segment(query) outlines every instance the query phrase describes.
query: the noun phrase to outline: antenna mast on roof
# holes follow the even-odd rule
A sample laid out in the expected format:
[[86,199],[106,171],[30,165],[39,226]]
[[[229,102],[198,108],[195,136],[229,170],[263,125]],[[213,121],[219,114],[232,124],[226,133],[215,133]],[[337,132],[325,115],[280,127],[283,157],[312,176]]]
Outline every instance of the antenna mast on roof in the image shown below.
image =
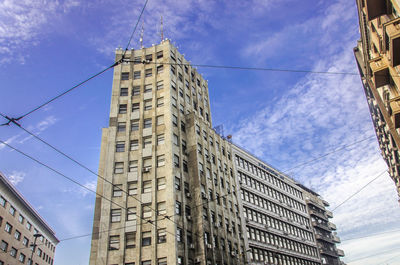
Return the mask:
[[142,26],[140,38],[140,45],[143,50],[143,40],[144,26],[142,21]]
[[160,27],[161,41],[161,43],[164,39],[163,24],[163,18],[161,14],[160,19],[161,17],[160,22]]

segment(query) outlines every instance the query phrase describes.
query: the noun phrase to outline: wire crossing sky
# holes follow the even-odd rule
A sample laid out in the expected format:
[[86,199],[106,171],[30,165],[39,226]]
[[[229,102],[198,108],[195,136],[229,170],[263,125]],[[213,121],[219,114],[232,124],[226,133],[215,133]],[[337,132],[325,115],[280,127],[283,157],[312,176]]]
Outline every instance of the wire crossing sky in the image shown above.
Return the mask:
[[[83,186],[95,191],[98,175],[87,171],[86,167],[94,172],[98,165],[102,127],[108,127],[110,99],[113,71],[108,71],[115,60],[115,47],[140,48],[140,32],[136,29],[143,23],[143,46],[147,47],[160,42],[160,17],[163,16],[163,32],[208,81],[213,125],[223,124],[225,133],[232,135],[234,142],[247,149],[278,170],[295,174],[297,180],[320,193],[334,207],[351,197],[348,201],[335,210],[333,222],[338,226],[338,237],[356,239],[344,241],[339,247],[345,251],[345,262],[352,265],[363,265],[400,262],[396,248],[400,243],[398,227],[400,216],[393,183],[386,174],[368,183],[387,168],[380,155],[365,98],[352,49],[359,38],[357,13],[355,3],[344,0],[309,2],[291,0],[245,1],[125,1],[83,1],[79,0],[43,1],[7,1],[0,3],[0,29],[3,33],[0,39],[0,73],[2,102],[1,113],[15,121],[32,134],[28,134],[12,123],[0,127],[0,139],[18,149],[25,150],[37,159],[67,175],[76,177]],[[56,249],[55,264],[88,264],[91,237],[86,236],[92,229],[94,197],[87,189],[66,182],[38,164],[1,145],[0,150],[0,169],[54,229],[58,237],[66,239],[76,234],[78,238],[63,241]],[[33,135],[52,145],[85,167],[80,166],[39,141]],[[103,69],[109,69],[74,89],[72,93],[62,94]],[[0,124],[7,124],[11,120],[2,118]],[[384,231],[394,231],[369,237]]]

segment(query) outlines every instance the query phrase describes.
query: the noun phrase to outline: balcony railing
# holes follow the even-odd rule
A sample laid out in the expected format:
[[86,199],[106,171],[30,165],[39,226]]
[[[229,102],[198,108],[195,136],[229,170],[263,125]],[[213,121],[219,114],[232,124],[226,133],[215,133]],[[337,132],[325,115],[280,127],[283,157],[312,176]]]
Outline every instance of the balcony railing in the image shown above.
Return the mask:
[[375,85],[376,88],[386,85],[390,84],[390,76],[388,66],[386,62],[384,61],[382,57],[378,57],[371,60],[369,60],[369,65],[373,73],[373,81]]
[[336,230],[337,229],[336,225],[330,222],[328,222],[328,226],[333,230]]
[[386,1],[378,0],[366,0],[366,4],[367,14],[368,20],[371,20],[380,16],[387,13],[387,6]]
[[334,236],[333,234],[332,239],[335,243],[340,243],[341,241],[339,237],[335,235]]
[[327,210],[326,209],[326,213],[325,211],[327,217],[329,218],[333,218],[333,213],[331,211]]
[[314,227],[318,227],[325,230],[330,232],[331,230],[328,226],[327,224],[321,223],[314,221],[313,220],[312,224]]
[[310,210],[310,214],[312,214],[326,220],[328,219],[323,212],[321,212],[314,210]]
[[344,257],[345,255],[344,251],[340,249],[337,249],[336,251],[339,256]]

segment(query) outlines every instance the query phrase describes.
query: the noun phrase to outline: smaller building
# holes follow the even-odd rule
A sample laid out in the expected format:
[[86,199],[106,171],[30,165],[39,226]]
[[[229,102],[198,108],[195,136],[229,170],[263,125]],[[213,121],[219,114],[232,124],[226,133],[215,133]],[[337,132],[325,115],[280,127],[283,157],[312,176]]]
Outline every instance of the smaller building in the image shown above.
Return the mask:
[[296,184],[303,189],[303,194],[304,194],[308,212],[311,218],[311,222],[314,232],[322,263],[323,264],[335,265],[339,265],[343,264],[339,257],[344,257],[344,251],[336,247],[336,244],[341,242],[335,231],[337,226],[328,220],[333,217],[333,213],[325,208],[329,207],[329,203],[323,199],[320,195],[304,186],[300,184]]
[[[23,264],[34,265],[40,265],[53,264],[56,245],[60,242],[55,235],[55,233],[45,221],[6,178],[0,171],[0,265]],[[34,253],[32,258],[33,262],[30,260],[33,250]],[[36,248],[33,247],[36,237]]]

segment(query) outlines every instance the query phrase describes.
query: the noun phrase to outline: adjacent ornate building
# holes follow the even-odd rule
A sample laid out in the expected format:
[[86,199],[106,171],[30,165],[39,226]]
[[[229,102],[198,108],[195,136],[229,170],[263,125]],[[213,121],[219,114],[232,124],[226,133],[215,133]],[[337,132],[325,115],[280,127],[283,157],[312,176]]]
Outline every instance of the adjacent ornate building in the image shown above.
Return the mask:
[[400,143],[400,45],[400,0],[357,0],[361,38],[354,50],[355,55],[373,122],[378,140],[382,155],[388,166],[390,175],[395,183],[400,198],[400,155],[399,151]]
[[98,182],[90,260],[90,265],[143,265],[182,264],[192,265],[279,264],[286,265],[305,264],[310,265],[329,264],[321,260],[322,255],[316,240],[303,189],[293,181],[221,136],[212,126],[207,82],[186,60],[167,39],[158,45],[138,50],[116,50],[116,62],[124,56],[124,62],[114,68],[114,72],[109,127],[103,130]]
[[[0,265],[16,264],[41,265],[53,265],[55,250],[56,246],[60,241],[55,237],[55,233],[43,219],[6,178],[0,171]],[[33,250],[32,244],[37,243]],[[30,260],[32,255],[33,262]]]

